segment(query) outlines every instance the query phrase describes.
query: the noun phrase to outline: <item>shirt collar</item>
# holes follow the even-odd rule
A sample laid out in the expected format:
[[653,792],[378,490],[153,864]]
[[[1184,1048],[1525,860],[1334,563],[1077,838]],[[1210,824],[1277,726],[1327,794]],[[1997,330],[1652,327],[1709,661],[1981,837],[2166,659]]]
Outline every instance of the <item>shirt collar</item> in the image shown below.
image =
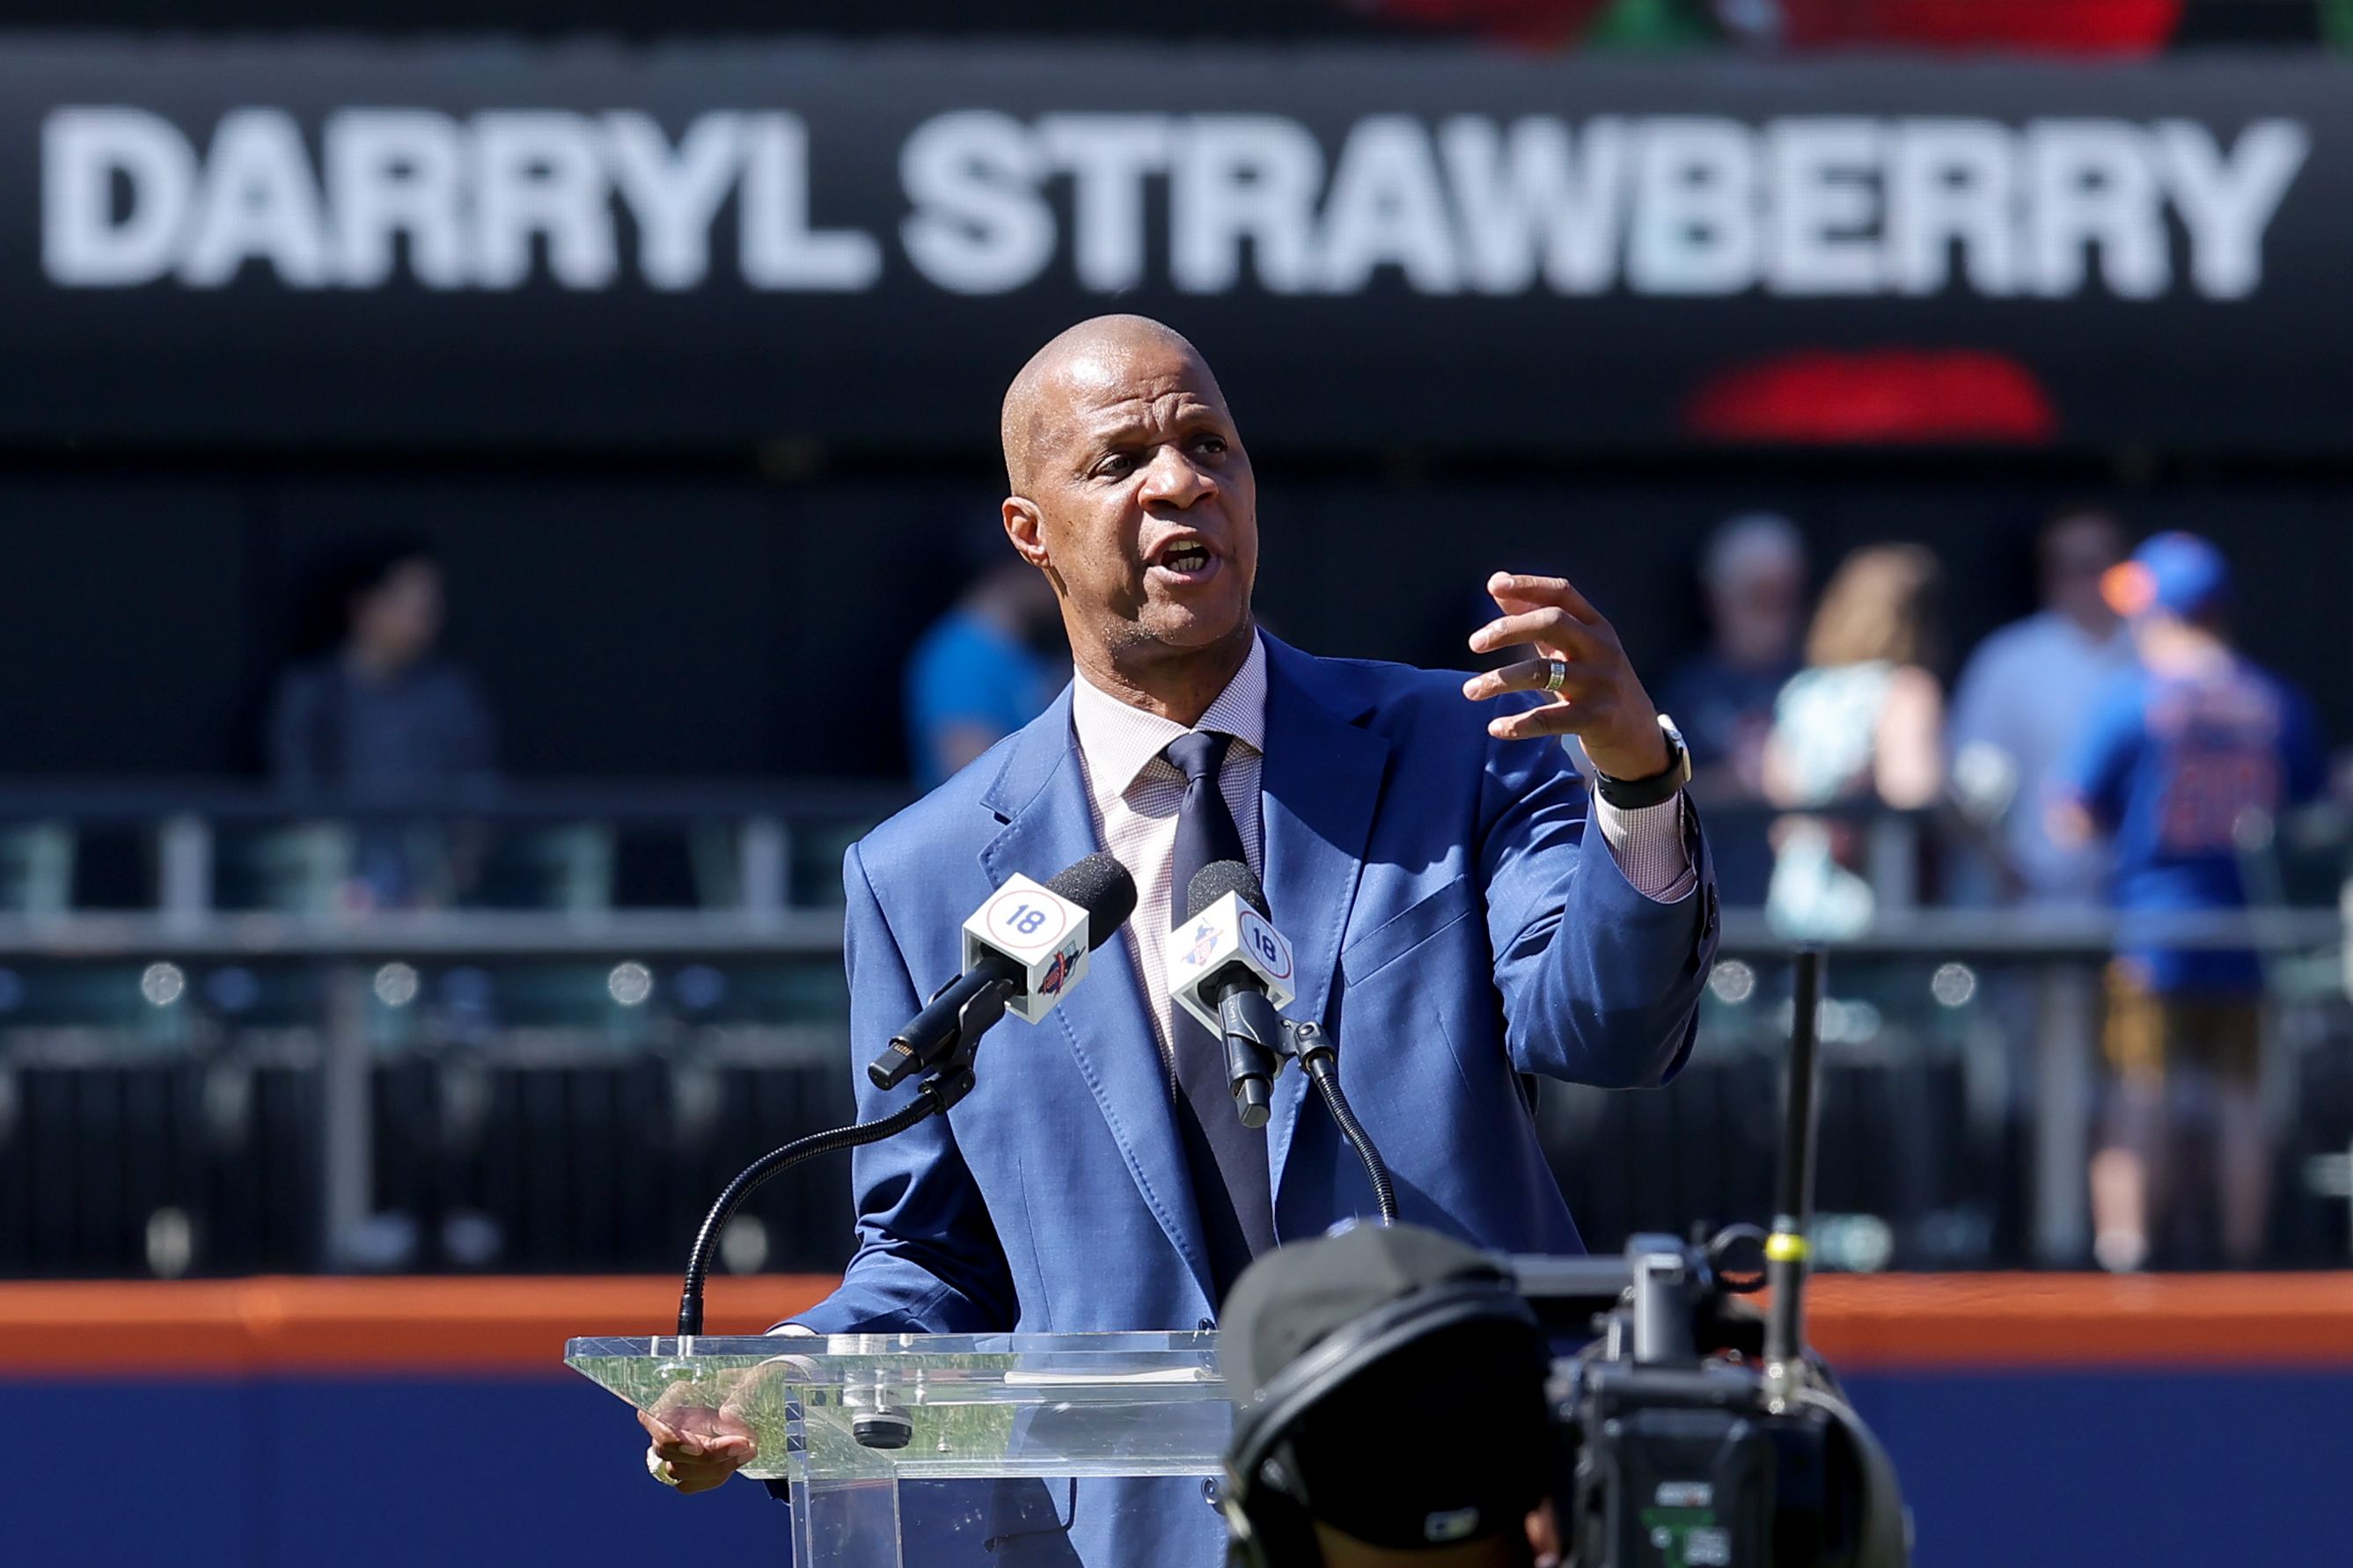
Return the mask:
[[[1121,795],[1171,741],[1188,732],[1185,726],[1123,701],[1093,685],[1081,672],[1073,683],[1071,711],[1072,729],[1092,780],[1109,795]],[[1197,729],[1225,732],[1257,752],[1263,752],[1268,680],[1265,642],[1254,632],[1252,647],[1242,667],[1205,711]]]

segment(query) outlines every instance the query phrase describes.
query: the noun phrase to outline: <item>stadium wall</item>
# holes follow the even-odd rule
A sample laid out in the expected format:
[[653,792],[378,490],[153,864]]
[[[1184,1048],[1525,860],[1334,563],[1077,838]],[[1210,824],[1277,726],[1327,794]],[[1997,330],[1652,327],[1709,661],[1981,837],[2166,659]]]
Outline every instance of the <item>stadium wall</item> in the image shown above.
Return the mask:
[[[782,1563],[786,1517],[758,1488],[738,1483],[707,1498],[678,1499],[639,1478],[638,1430],[608,1395],[560,1366],[565,1336],[661,1323],[674,1302],[665,1279],[274,1279],[172,1283],[23,1283],[0,1287],[0,1417],[20,1438],[0,1489],[9,1561],[184,1568],[565,1563],[571,1568],[679,1560]],[[2336,1526],[2335,1438],[2353,1422],[2353,1276],[2148,1278],[1998,1276],[1827,1278],[1814,1296],[1813,1332],[1896,1458],[1915,1517],[1919,1568],[2300,1560]],[[807,1303],[829,1279],[774,1277],[713,1282],[713,1331],[747,1332]]]

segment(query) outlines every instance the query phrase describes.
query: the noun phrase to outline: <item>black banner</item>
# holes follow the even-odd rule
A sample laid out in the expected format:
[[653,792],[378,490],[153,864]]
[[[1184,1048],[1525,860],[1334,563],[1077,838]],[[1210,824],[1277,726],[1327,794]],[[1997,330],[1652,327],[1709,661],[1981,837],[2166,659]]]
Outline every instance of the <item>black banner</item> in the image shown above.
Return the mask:
[[998,390],[1031,348],[1071,320],[1113,308],[1158,314],[1198,338],[1262,446],[1619,451],[1724,439],[1947,439],[2313,452],[2346,444],[2338,401],[2353,362],[2353,69],[2316,58],[2084,65],[1865,60],[1630,64],[1443,52],[757,45],[670,47],[25,42],[0,56],[0,440],[248,445],[720,447],[795,437],[895,449],[987,447]]

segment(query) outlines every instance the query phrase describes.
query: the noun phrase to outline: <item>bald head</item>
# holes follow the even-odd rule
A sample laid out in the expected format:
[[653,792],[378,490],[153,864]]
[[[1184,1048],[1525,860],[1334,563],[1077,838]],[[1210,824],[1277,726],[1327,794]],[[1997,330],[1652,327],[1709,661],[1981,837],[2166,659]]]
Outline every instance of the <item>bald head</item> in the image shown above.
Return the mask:
[[1254,476],[1223,397],[1202,356],[1180,334],[1148,318],[1113,314],[1082,322],[1046,343],[1016,377],[1003,403],[1002,437],[1010,491],[1001,508],[1008,536],[1020,557],[1043,573],[1058,593],[1076,665],[1093,685],[1189,726],[1240,668],[1255,641],[1250,605],[1258,553]]
[[1110,313],[1070,326],[1038,351],[1010,383],[1001,410],[1001,441],[1009,486],[1016,495],[1029,495],[1039,458],[1068,436],[1075,406],[1102,401],[1163,377],[1178,363],[1190,372],[1198,390],[1222,407],[1223,398],[1203,357],[1185,337],[1165,324],[1140,315]]

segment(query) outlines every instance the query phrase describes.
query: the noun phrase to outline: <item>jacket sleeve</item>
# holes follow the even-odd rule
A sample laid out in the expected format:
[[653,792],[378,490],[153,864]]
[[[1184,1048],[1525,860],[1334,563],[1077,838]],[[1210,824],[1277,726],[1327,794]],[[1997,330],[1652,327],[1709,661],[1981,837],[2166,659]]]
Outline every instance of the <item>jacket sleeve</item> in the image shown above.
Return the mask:
[[1596,831],[1588,835],[1587,788],[1557,742],[1488,741],[1479,864],[1508,1051],[1516,1070],[1609,1088],[1657,1087],[1679,1071],[1695,1037],[1700,993],[1719,942],[1719,905],[1713,864],[1694,811],[1684,802],[1684,833],[1698,875],[1695,889],[1674,902],[1655,901],[1630,885]]
[[[947,1119],[935,1115],[893,1138],[858,1149],[851,1157],[858,1247],[837,1292],[792,1321],[820,1333],[883,1331],[972,1332],[1011,1329],[1018,1314],[1011,1276],[980,1192],[966,1167]],[[875,1089],[862,1068],[920,1005],[906,963],[868,879],[858,846],[845,856],[845,945],[850,993],[850,1054],[860,1121],[871,1121],[905,1106],[916,1091],[913,1080],[888,1093]]]

